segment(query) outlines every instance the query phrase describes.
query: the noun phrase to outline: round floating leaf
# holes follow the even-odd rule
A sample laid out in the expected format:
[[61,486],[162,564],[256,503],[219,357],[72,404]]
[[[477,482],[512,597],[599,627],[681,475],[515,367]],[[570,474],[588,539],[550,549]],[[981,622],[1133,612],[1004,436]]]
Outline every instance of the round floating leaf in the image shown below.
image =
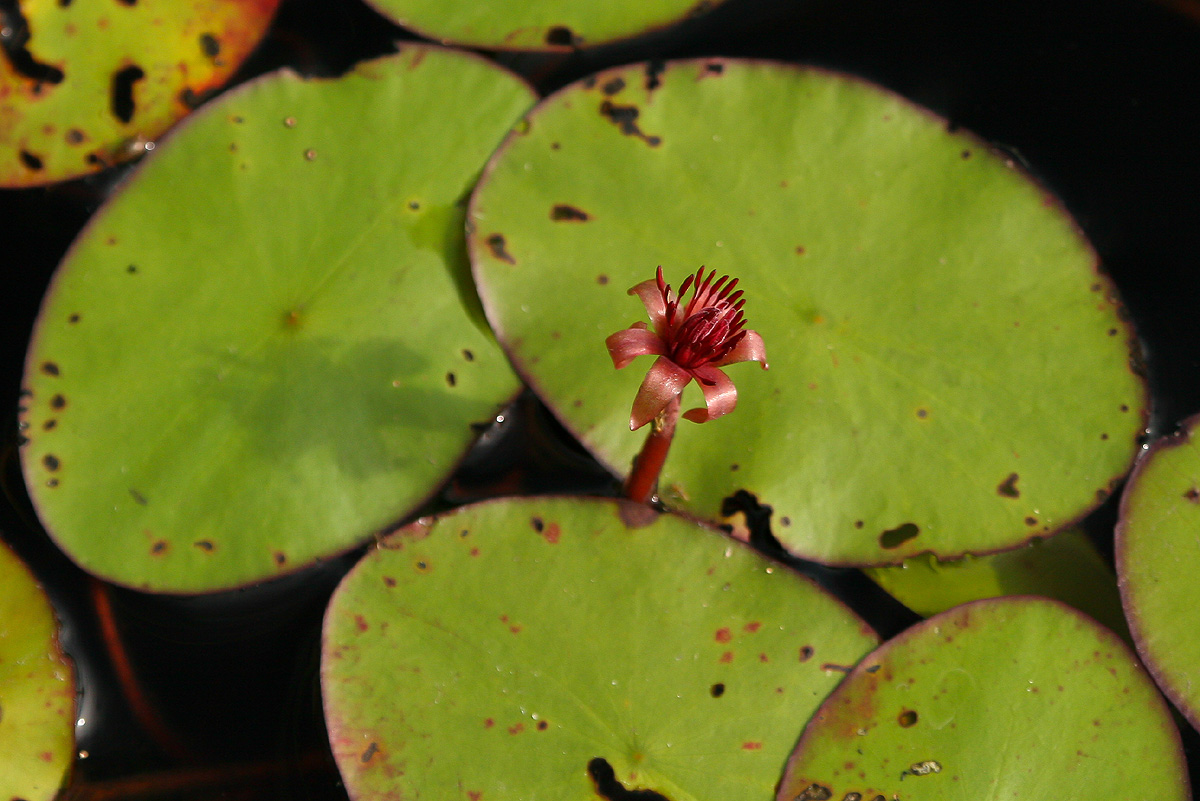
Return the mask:
[[962,800],[1134,797],[1168,801],[1189,798],[1187,775],[1178,734],[1165,704],[1126,646],[1116,636],[1064,605],[1037,598],[1004,598],[968,603],[918,625],[869,654],[831,695],[805,729],[779,788],[778,801],[860,798],[864,801],[884,799]]
[[486,158],[533,97],[521,80],[473,56],[419,45],[335,80],[307,80],[279,73],[233,91],[189,119],[90,224],[59,269],[41,313],[26,365],[23,464],[33,498],[49,531],[80,565],[115,582],[156,590],[203,591],[259,580],[344,549],[400,518],[436,488],[474,437],[470,423],[489,420],[519,386],[476,308],[462,241],[465,197]]
[[481,3],[474,0],[369,0],[378,10],[398,23],[437,40],[490,49],[515,50],[559,50],[592,46],[648,32],[708,11],[723,0],[610,0],[601,4],[584,0],[525,0],[519,3]]
[[[710,424],[681,423],[659,487],[667,504],[712,519],[721,514],[723,502],[743,489],[774,509],[774,532],[791,552],[831,564],[884,564],[929,551],[944,558],[1003,549],[1065,525],[1099,502],[1131,462],[1144,421],[1145,387],[1130,367],[1128,334],[1110,284],[1096,273],[1094,253],[1052,198],[1010,163],[927,112],[865,82],[815,69],[759,62],[692,61],[606,71],[547,98],[498,152],[472,198],[470,248],[480,293],[493,326],[520,371],[571,429],[616,472],[625,473],[645,435],[628,431],[630,408],[651,357],[615,371],[605,351],[605,336],[646,318],[641,303],[625,291],[662,265],[672,286],[702,265],[741,278],[749,326],[762,334],[771,369],[747,362],[726,368],[738,388],[738,410]],[[703,403],[694,381],[683,394],[684,410]]]
[[3,23],[11,34],[4,46],[10,57],[0,59],[0,185],[11,186],[46,183],[92,172],[144,153],[148,141],[155,139],[228,79],[262,38],[280,0],[189,0],[169,2],[65,2],[61,0],[23,0],[4,4]]
[[801,724],[850,667],[877,641],[861,621],[809,581],[740,544],[670,515],[633,530],[622,521],[622,506],[599,500],[536,499],[485,503],[399,532],[386,539],[343,580],[326,613],[321,680],[331,743],[348,790],[355,799],[424,797],[454,799],[635,797],[621,793],[638,788],[675,800],[769,798]]
[[945,562],[928,555],[914,557],[897,566],[865,568],[864,572],[889,593],[919,615],[929,616],[973,600],[1014,595],[1040,595],[1061,601],[1086,613],[1112,630],[1125,636],[1127,629],[1113,572],[1082,529],[1070,528],[1044,540],[1038,539],[1021,548],[982,557],[965,557],[959,561]]
[[74,669],[62,652],[57,637],[57,623],[50,603],[30,572],[8,547],[0,542],[0,755],[0,797],[36,801],[48,801],[56,797],[74,753],[75,696]]
[[1123,602],[1138,651],[1160,687],[1194,726],[1200,727],[1200,644],[1195,633],[1200,617],[1200,596],[1195,589],[1200,563],[1200,455],[1194,437],[1200,418],[1191,418],[1178,436],[1159,440],[1140,461],[1122,497],[1121,517],[1117,527],[1116,551],[1118,574]]

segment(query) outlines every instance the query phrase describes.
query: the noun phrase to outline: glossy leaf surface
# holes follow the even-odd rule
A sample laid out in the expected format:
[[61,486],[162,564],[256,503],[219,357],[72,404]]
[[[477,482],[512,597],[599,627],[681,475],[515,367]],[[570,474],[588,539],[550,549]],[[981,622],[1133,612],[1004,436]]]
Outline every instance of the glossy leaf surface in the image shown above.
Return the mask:
[[1062,604],[1035,598],[1004,598],[965,604],[917,625],[867,656],[835,691],[809,723],[788,766],[777,801],[845,798],[998,801],[1002,799],[1097,798],[1113,795],[1180,801],[1189,797],[1187,775],[1178,734],[1165,704],[1129,649],[1115,635]]
[[17,0],[0,19],[12,36],[4,43],[11,56],[0,59],[0,186],[18,186],[47,183],[96,171],[142,154],[146,146],[225,82],[260,41],[280,0],[159,0],[88,2],[53,0]]
[[596,500],[536,499],[489,502],[403,530],[389,537],[344,579],[326,612],[321,680],[332,747],[351,796],[359,801],[397,797],[593,799],[639,788],[676,800],[769,798],[800,726],[855,661],[878,641],[859,619],[806,579],[725,537],[671,515],[628,529],[617,503]]
[[[1094,254],[1052,196],[979,141],[876,86],[821,70],[768,63],[709,60],[635,66],[595,75],[544,100],[499,151],[472,199],[470,247],[475,274],[490,321],[521,372],[564,422],[615,472],[626,473],[644,435],[629,433],[630,407],[651,357],[614,371],[604,337],[647,318],[641,304],[625,292],[661,266],[674,287],[701,265],[739,277],[749,326],[762,334],[771,370],[747,362],[726,369],[739,390],[737,411],[709,424],[681,423],[659,486],[665,503],[712,520],[740,489],[774,509],[773,532],[795,554],[835,564],[889,564],[926,551],[945,558],[1012,547],[1069,523],[1101,501],[1132,460],[1144,422],[1145,387],[1130,365],[1129,334],[1109,283],[1096,273]],[[701,405],[695,382],[683,394],[684,410]]]
[[28,569],[6,545],[0,542],[0,755],[0,797],[38,801],[48,801],[56,796],[74,756],[75,690],[73,665],[63,654],[58,641],[58,624],[48,599]]
[[519,385],[481,319],[463,251],[463,198],[503,134],[533,99],[524,82],[474,56],[417,45],[336,80],[307,80],[279,73],[238,89],[195,115],[149,159],[115,199],[93,219],[60,267],[41,312],[26,365],[23,464],[32,497],[49,532],[81,566],[116,582],[153,590],[204,591],[266,578],[350,547],[400,518],[435,490],[475,436],[471,423],[488,422]]

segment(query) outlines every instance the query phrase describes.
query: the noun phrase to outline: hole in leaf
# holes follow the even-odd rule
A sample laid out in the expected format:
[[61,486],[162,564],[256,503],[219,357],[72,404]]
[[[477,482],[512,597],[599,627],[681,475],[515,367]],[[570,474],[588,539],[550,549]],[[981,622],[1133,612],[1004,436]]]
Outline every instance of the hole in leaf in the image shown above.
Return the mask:
[[597,794],[609,801],[670,801],[667,797],[655,791],[647,789],[627,789],[618,781],[612,768],[605,759],[597,757],[589,761],[587,771],[595,786]]
[[919,534],[919,527],[912,523],[905,523],[895,528],[882,532],[879,538],[880,546],[885,549],[894,549],[914,538]]
[[123,123],[130,123],[136,110],[133,89],[136,82],[145,78],[145,72],[136,65],[129,65],[119,70],[113,75],[110,92],[110,105],[113,115]]
[[37,83],[59,84],[64,78],[64,73],[57,67],[38,61],[27,48],[30,38],[30,33],[28,23],[20,8],[19,0],[0,0],[0,48],[14,72]]

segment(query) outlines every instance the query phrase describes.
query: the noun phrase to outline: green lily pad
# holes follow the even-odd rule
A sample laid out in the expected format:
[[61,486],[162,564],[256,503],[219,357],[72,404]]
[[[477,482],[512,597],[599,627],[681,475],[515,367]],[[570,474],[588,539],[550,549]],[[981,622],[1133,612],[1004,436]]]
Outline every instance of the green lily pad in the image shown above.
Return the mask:
[[877,639],[854,615],[809,581],[738,543],[672,515],[630,529],[621,517],[629,507],[599,500],[527,499],[485,503],[409,527],[385,539],[342,581],[326,613],[322,656],[322,687],[331,744],[350,796],[359,800],[426,797],[443,799],[622,798],[618,785],[652,791],[674,800],[769,798],[800,724]]
[[946,562],[929,555],[916,556],[897,566],[865,568],[864,573],[915,613],[927,617],[973,600],[1014,595],[1039,595],[1061,601],[1082,611],[1124,637],[1128,632],[1113,571],[1082,530],[1072,527],[1046,539],[1037,539],[1022,547],[1001,553]]
[[[645,435],[629,432],[630,408],[651,357],[615,371],[604,348],[607,335],[647,318],[640,302],[625,293],[661,265],[673,286],[702,265],[740,278],[748,324],[762,335],[771,369],[747,362],[726,368],[738,388],[738,410],[704,426],[681,422],[659,486],[665,503],[707,519],[719,517],[723,501],[743,489],[774,509],[773,532],[794,554],[832,564],[893,564],[922,552],[948,558],[1009,548],[1069,524],[1101,501],[1132,461],[1145,420],[1145,384],[1131,367],[1129,333],[1110,283],[1096,273],[1095,254],[1054,199],[1017,168],[968,134],[948,131],[945,121],[861,80],[816,69],[760,62],[702,60],[616,69],[577,83],[544,100],[497,153],[471,199],[469,249],[487,316],[520,372],[569,428],[615,472],[625,474]],[[682,395],[685,410],[703,403],[694,381]]]
[[787,767],[777,801],[824,799],[916,799],[920,801],[1132,797],[1169,801],[1189,798],[1186,767],[1178,734],[1166,705],[1127,647],[1116,636],[1064,605],[1037,598],[1004,598],[969,603],[919,624],[867,656],[832,694],[808,724]]
[[415,45],[336,80],[307,80],[283,72],[232,91],[194,116],[169,138],[86,229],[61,265],[42,309],[26,363],[22,461],[32,497],[51,536],[84,568],[115,582],[146,589],[189,592],[225,588],[285,572],[349,547],[399,519],[433,492],[473,439],[472,422],[489,421],[519,385],[482,320],[470,283],[462,237],[465,197],[489,154],[533,97],[520,79],[472,55]]
[[1194,634],[1200,620],[1194,581],[1200,566],[1200,544],[1196,535],[1200,522],[1200,452],[1194,438],[1200,418],[1191,418],[1178,435],[1157,441],[1139,462],[1122,497],[1121,515],[1116,534],[1117,572],[1124,606],[1138,651],[1159,686],[1192,725],[1200,728],[1200,643]]
[[398,23],[435,40],[481,48],[507,50],[563,50],[592,46],[649,32],[708,11],[724,0],[612,0],[602,3],[579,0],[524,0],[519,3],[482,3],[471,0],[367,0],[381,13]]
[[64,656],[58,641],[58,626],[51,604],[29,570],[9,548],[0,541],[0,755],[0,797],[36,801],[49,801],[56,796],[74,756],[75,689],[73,664]]
[[22,186],[52,182],[92,172],[145,153],[148,144],[225,82],[263,37],[280,0],[189,0],[166,3],[106,2],[64,2],[60,0],[23,0],[6,4],[7,14],[0,12],[0,22],[13,34],[6,46],[15,56],[0,59],[0,186]]

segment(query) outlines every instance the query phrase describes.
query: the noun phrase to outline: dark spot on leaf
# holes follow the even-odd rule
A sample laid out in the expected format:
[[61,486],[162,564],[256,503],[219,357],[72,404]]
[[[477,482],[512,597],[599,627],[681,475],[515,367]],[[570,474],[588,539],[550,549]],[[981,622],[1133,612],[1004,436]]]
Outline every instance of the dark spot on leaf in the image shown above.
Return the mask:
[[710,689],[710,695],[714,698],[719,698],[725,693],[725,685],[722,683],[714,683]]
[[69,316],[68,321],[71,325],[72,324],[78,323],[81,318],[80,314],[74,313]]
[[814,654],[814,648],[810,645],[804,645],[799,650],[799,662],[805,662],[812,658]]
[[456,386],[457,380],[455,374],[452,372],[448,372],[446,375],[446,381],[449,386],[452,387]]
[[202,104],[204,98],[190,87],[186,87],[178,93],[178,99],[182,105],[189,109],[194,109],[198,107]]
[[383,577],[383,581],[385,585],[390,588],[396,586],[396,581],[394,577],[388,576]]
[[1102,440],[1108,440],[1110,436],[1106,433],[1101,433],[1100,438]]
[[1118,329],[1114,328],[1110,328],[1107,332],[1109,336],[1116,336],[1118,333]]
[[219,41],[210,33],[202,33],[199,38],[199,42],[201,50],[206,57],[213,59],[219,55],[221,49]]
[[1027,516],[1024,521],[1028,526],[1035,526],[1038,522],[1036,518],[1032,516]]
[[608,801],[670,801],[667,797],[653,790],[639,788],[630,790],[618,781],[610,764],[605,759],[598,757],[588,761],[587,771],[594,784],[597,794]]
[[601,88],[603,93],[610,96],[618,93],[624,89],[626,85],[624,80],[620,77],[616,77],[604,84]]
[[1124,413],[1129,411],[1129,406],[1123,403],[1120,407],[1120,411]]
[[55,471],[59,469],[60,465],[59,459],[51,454],[48,454],[43,457],[43,463],[46,468],[51,471]]
[[861,793],[853,792],[849,792],[843,797],[842,801],[861,801],[862,797]]
[[607,285],[609,281],[609,277],[605,274],[601,274],[597,276],[596,280],[599,285]]
[[310,148],[304,151],[304,158],[308,161],[312,161],[316,159],[317,154],[315,150]]
[[834,663],[823,663],[820,668],[825,671],[831,671],[847,673],[852,671],[852,666],[842,665]]
[[507,729],[510,735],[515,735],[521,733],[525,728],[523,723],[517,723]]
[[28,169],[34,171],[40,171],[45,167],[42,159],[27,150],[23,149],[19,153],[20,162]]
[[802,255],[806,252],[806,248],[803,246],[795,246],[795,253],[798,255]]
[[273,554],[275,563],[282,566],[286,563],[287,559],[286,555],[282,552],[278,551]]
[[899,547],[917,536],[920,532],[919,527],[912,523],[905,523],[895,528],[883,531],[879,538],[880,546],[885,549],[893,549]]
[[55,428],[58,422],[52,418],[45,421],[42,426],[44,431],[49,431]]
[[858,529],[862,529],[864,526],[864,521],[862,520],[856,520],[854,524],[855,528]]
[[590,215],[581,209],[567,204],[557,204],[552,207],[550,216],[553,221],[561,221],[584,222],[590,220]]
[[378,752],[378,744],[372,741],[360,756],[361,762],[366,763],[370,761],[373,756]]
[[866,673],[873,674],[877,672],[881,669],[881,665],[876,664],[866,668]]
[[710,74],[721,75],[724,70],[724,65],[720,63],[714,62],[705,65],[705,71]]
[[503,234],[497,233],[489,236],[486,241],[488,247],[494,257],[509,264],[516,264],[515,259],[506,251],[506,240]]
[[918,408],[916,411],[916,416],[919,418],[924,419],[928,417],[928,411],[923,408]]
[[1186,491],[1183,495],[1184,498],[1193,503],[1200,503],[1200,488],[1193,486]]
[[643,133],[637,123],[640,112],[636,106],[629,105],[625,106],[617,105],[606,99],[601,104],[599,108],[601,115],[606,117],[619,128],[622,134],[640,138],[651,146],[656,146],[661,143],[661,138],[656,136],[649,136]]
[[906,709],[902,711],[898,717],[898,722],[901,727],[907,728],[916,724],[918,720],[918,715],[916,711]]
[[1011,473],[997,486],[997,493],[1003,497],[1010,498],[1018,498],[1020,493],[1016,485],[1019,478],[1018,473]]
[[464,359],[469,362],[474,360],[474,355],[472,351],[468,349],[464,349],[462,352]]
[[194,546],[206,552],[212,553],[215,549],[215,545],[209,540],[199,540],[194,543]]
[[136,65],[130,64],[115,72],[112,77],[110,91],[110,109],[113,115],[122,123],[130,123],[136,111],[136,103],[134,97],[134,83],[147,77],[144,70]]
[[539,533],[543,532],[544,528],[544,522],[541,517],[534,516],[536,517],[531,518],[531,524],[534,530]]
[[715,641],[721,643],[726,643],[730,642],[732,638],[732,634],[729,628],[724,627],[716,630],[714,637]]
[[816,783],[813,783],[796,796],[793,801],[828,801],[832,796],[832,792],[829,788]]
[[59,480],[56,478],[52,478],[47,480],[46,485],[47,487],[52,488],[59,486]]
[[546,34],[545,39],[546,43],[553,46],[566,47],[573,47],[578,45],[582,41],[567,26],[556,26],[549,29]]
[[138,273],[138,269],[136,265],[131,264],[126,267],[126,272],[130,274],[134,274]]
[[47,361],[42,364],[41,367],[42,372],[48,375],[54,376],[58,376],[60,373],[59,367],[56,363]]
[[154,555],[160,555],[167,551],[169,544],[166,540],[158,540],[151,546],[151,553]]
[[666,66],[664,61],[660,60],[653,60],[647,63],[645,71],[645,88],[648,92],[657,89],[661,84],[660,77],[665,70]]
[[548,722],[541,719],[536,725],[537,730],[541,731],[545,731],[548,727]]

